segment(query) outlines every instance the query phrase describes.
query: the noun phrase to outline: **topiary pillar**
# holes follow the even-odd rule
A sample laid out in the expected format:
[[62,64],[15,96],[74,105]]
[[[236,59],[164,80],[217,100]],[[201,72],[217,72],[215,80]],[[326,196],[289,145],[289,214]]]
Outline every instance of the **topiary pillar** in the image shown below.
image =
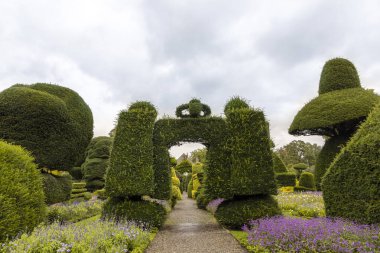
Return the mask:
[[327,216],[344,218],[353,220],[362,223],[380,223],[380,150],[379,146],[380,140],[380,104],[378,104],[365,121],[357,132],[340,152],[328,169],[322,180],[322,187]]
[[[130,106],[128,110],[120,112],[110,158],[110,166],[107,172],[105,188],[110,199],[105,205],[103,212],[103,217],[110,217],[118,219],[133,219],[153,225],[158,225],[156,212],[161,213],[163,208],[161,205],[154,203],[148,203],[142,200],[142,195],[151,195],[153,191],[153,142],[152,138],[154,125],[157,114],[156,110],[153,105],[148,102],[136,102]],[[144,214],[139,217],[139,210],[134,208],[145,207]],[[161,219],[165,218],[162,215]]]
[[227,117],[228,140],[227,145],[229,150],[231,167],[231,191],[233,194],[233,199],[223,202],[218,208],[215,214],[220,223],[231,228],[239,228],[250,220],[262,217],[275,215],[280,213],[277,203],[270,195],[277,193],[277,188],[274,176],[273,165],[268,126],[262,111],[250,108],[242,102],[237,101],[237,98],[233,98],[226,106],[225,113]]

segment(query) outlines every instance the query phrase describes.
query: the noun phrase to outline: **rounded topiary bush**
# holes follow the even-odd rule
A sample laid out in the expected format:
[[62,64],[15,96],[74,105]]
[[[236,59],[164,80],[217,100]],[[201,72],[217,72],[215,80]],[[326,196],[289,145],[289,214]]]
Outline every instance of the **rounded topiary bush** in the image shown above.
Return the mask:
[[72,188],[72,179],[71,175],[67,174],[64,174],[60,176],[56,176],[48,173],[42,173],[44,190],[46,198],[46,203],[48,204],[52,204],[62,202],[70,199],[70,196]]
[[321,75],[319,86],[319,94],[321,94],[336,90],[351,88],[356,88],[361,87],[359,76],[355,67],[352,62],[346,59],[342,58],[335,58],[326,62],[323,68]]
[[316,190],[315,180],[314,178],[314,174],[313,174],[309,172],[303,172],[300,177],[299,184],[300,187],[303,187],[309,190]]
[[239,97],[240,96],[234,96],[236,97],[232,97],[226,104],[224,110],[224,114],[227,115],[230,111],[238,109],[249,108],[249,106],[248,102],[244,99]]
[[17,84],[7,89],[0,93],[0,138],[22,146],[29,150],[35,158],[37,164],[41,167],[46,167],[50,169],[67,170],[73,167],[82,156],[93,134],[93,120],[91,111],[88,106],[78,94],[70,89],[56,85],[48,84],[39,83],[31,85],[23,85]]
[[107,219],[126,220],[144,223],[146,225],[157,228],[161,227],[165,219],[166,213],[165,207],[160,204],[153,202],[141,200],[133,200],[123,199],[125,200],[111,198],[103,205],[102,216],[103,218]]
[[13,237],[22,231],[30,231],[46,218],[46,206],[44,200],[44,195],[43,191],[42,178],[32,157],[29,153],[21,147],[13,145],[0,141],[0,242],[9,237]]
[[219,223],[228,228],[235,229],[240,229],[244,224],[248,224],[248,221],[258,219],[264,217],[271,216],[280,215],[281,213],[276,200],[272,196],[268,195],[259,195],[248,198],[228,200],[219,205],[218,209],[216,211],[215,216]]

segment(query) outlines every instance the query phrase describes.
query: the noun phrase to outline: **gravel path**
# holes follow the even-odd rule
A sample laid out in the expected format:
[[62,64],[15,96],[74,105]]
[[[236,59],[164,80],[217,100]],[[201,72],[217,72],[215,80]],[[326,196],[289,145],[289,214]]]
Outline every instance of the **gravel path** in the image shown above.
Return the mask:
[[156,253],[160,252],[171,253],[199,253],[208,252],[229,253],[246,252],[234,238],[225,229],[220,226],[212,215],[204,210],[198,209],[194,200],[188,198],[184,195],[183,200],[177,202],[177,204],[168,217],[165,223],[149,247],[146,251],[148,253]]

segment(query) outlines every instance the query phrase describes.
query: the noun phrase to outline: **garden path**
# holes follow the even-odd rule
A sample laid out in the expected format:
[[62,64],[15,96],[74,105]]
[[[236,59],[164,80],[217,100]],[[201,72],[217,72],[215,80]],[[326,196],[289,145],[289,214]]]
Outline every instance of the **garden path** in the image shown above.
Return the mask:
[[182,200],[177,202],[177,204],[168,216],[166,221],[147,250],[145,251],[148,253],[202,253],[214,252],[223,253],[238,253],[247,252],[228,232],[227,230],[221,227],[210,213],[204,210],[198,209],[194,200],[188,198],[185,194]]

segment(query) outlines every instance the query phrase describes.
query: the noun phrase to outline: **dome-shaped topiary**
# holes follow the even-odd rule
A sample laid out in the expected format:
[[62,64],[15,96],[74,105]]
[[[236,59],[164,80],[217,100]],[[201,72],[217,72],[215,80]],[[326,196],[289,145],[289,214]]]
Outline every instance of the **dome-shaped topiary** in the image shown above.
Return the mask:
[[4,240],[8,237],[13,237],[20,232],[30,231],[46,218],[46,206],[44,202],[44,196],[42,182],[42,178],[31,155],[21,147],[13,145],[0,141],[0,229],[0,242]]
[[323,68],[321,75],[319,86],[319,94],[330,92],[336,90],[351,88],[357,88],[361,87],[359,76],[355,67],[352,62],[346,59],[342,58],[335,58],[326,62]]
[[31,85],[25,85],[17,84],[7,89],[0,93],[0,138],[22,146],[29,150],[35,158],[40,167],[46,167],[50,169],[68,170],[74,166],[77,161],[82,157],[87,146],[93,135],[93,120],[91,111],[89,107],[77,93],[67,88],[56,85],[48,84],[38,83]]
[[157,115],[157,111],[154,105],[151,103],[147,101],[137,101],[135,102],[129,106],[128,110],[143,110],[154,111]]
[[233,96],[226,104],[224,110],[224,114],[227,115],[229,111],[238,109],[249,108],[249,106],[248,102],[244,99],[238,96]]
[[313,174],[309,172],[302,172],[302,173],[300,177],[299,186],[302,187],[306,188],[308,190],[316,190],[315,180],[314,178],[314,174]]

